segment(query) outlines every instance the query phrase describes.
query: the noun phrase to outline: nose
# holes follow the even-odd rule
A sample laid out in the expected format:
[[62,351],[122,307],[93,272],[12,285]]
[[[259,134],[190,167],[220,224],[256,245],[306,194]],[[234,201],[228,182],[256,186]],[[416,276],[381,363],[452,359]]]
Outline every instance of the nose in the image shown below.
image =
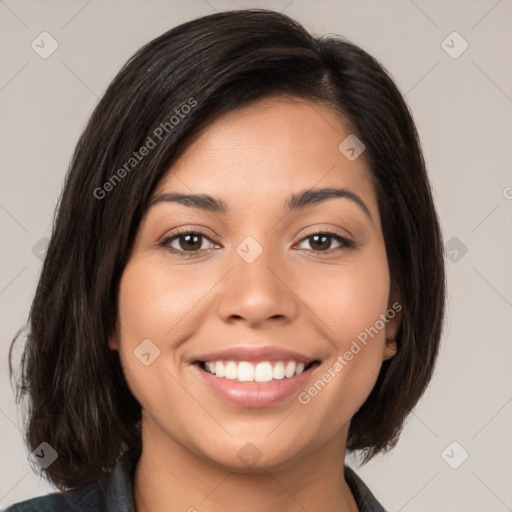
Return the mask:
[[248,262],[236,252],[233,253],[232,264],[232,269],[221,282],[218,290],[219,298],[217,303],[218,313],[223,321],[231,323],[235,322],[244,323],[253,328],[259,327],[268,322],[278,322],[282,324],[290,322],[297,317],[300,307],[300,300],[294,290],[292,274],[281,259],[271,250],[263,249],[262,253],[252,262]]

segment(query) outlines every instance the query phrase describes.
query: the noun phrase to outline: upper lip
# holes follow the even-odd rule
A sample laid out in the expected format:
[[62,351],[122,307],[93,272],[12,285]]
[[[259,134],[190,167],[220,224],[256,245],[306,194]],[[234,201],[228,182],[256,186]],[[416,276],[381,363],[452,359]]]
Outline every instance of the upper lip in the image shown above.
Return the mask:
[[225,360],[254,362],[271,361],[288,361],[290,360],[306,364],[318,360],[317,358],[308,356],[303,354],[278,347],[246,348],[240,347],[234,347],[220,351],[211,352],[199,355],[193,358],[194,363],[200,362],[217,361]]

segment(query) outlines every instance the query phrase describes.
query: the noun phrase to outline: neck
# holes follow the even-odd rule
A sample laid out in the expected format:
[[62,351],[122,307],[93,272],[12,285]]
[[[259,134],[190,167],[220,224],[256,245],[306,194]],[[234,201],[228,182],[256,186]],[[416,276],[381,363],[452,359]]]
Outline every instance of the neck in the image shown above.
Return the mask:
[[339,435],[343,439],[333,439],[331,443],[281,464],[277,467],[262,468],[255,472],[242,472],[238,469],[220,466],[199,453],[193,453],[164,434],[154,423],[143,425],[143,450],[135,471],[134,484],[134,494],[137,512],[212,512],[221,510],[225,512],[254,512],[264,510],[278,510],[284,512],[302,512],[306,510],[322,510],[326,512],[358,512],[357,507],[351,492],[345,481],[343,473],[347,429]]

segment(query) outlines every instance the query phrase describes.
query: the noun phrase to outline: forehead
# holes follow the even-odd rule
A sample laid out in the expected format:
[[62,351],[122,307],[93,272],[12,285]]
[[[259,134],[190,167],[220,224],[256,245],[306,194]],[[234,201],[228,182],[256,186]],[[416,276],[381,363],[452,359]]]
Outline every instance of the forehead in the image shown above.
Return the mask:
[[250,203],[282,205],[283,201],[293,193],[309,188],[340,187],[350,190],[363,198],[371,212],[378,210],[371,175],[362,156],[351,162],[338,147],[350,134],[339,115],[327,106],[296,99],[274,96],[220,116],[198,135],[177,160],[157,188],[155,195],[170,191],[180,192],[185,194],[204,193],[224,199],[230,210],[242,209]]

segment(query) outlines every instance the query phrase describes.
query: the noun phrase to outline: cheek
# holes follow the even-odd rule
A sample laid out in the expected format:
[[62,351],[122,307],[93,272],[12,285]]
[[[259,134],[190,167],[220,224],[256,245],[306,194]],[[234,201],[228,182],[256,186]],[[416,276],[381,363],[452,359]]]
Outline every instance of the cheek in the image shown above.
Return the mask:
[[120,282],[118,300],[118,313],[120,344],[119,350],[121,362],[128,386],[143,408],[151,410],[165,401],[176,402],[183,393],[175,383],[172,369],[166,356],[170,347],[163,344],[164,335],[169,332],[183,315],[183,310],[191,297],[186,298],[187,289],[183,289],[178,277],[174,276],[172,282],[166,277],[162,267],[151,265],[141,260],[128,263],[124,271]]
[[390,285],[389,270],[385,250],[378,247],[375,251],[365,251],[364,257],[359,256],[349,259],[342,265],[323,269],[317,272],[307,281],[303,281],[302,296],[308,297],[308,304],[328,329],[324,331],[339,353],[349,349],[352,340],[356,340],[358,336],[373,326],[378,322],[379,332],[374,338],[384,339],[385,330],[379,320],[381,314],[385,314],[388,304]]
[[195,312],[197,307],[215,284],[217,277],[209,271],[209,275],[200,275],[190,267],[185,267],[169,272],[169,264],[141,259],[130,262],[126,267],[120,282],[118,300],[118,315],[120,343],[119,351],[124,373],[130,388],[143,407],[150,407],[151,402],[160,403],[165,400],[178,401],[183,400],[183,389],[177,384],[176,377],[180,377],[181,368],[178,362],[181,344],[189,338],[200,328],[203,318]]
[[332,339],[337,352],[336,361],[330,371],[336,375],[337,384],[333,386],[327,399],[334,409],[340,403],[350,404],[350,416],[354,414],[364,402],[375,385],[381,367],[386,335],[386,322],[382,320],[388,309],[390,286],[389,267],[383,243],[355,265],[351,272],[348,272],[340,278],[337,290],[333,287],[331,293],[335,295],[332,302],[337,304],[332,317],[333,330],[336,334]]
[[[185,325],[190,332],[187,314],[198,304],[214,283],[212,276],[203,279],[199,279],[186,269],[170,272],[167,265],[142,260],[126,267],[121,280],[119,295],[119,320],[125,329],[122,333],[123,339],[127,338],[132,343],[147,338],[151,339],[160,346],[163,339],[169,344],[169,334],[172,330],[172,339],[176,340],[185,334]],[[165,350],[166,346],[161,346],[160,350]]]
[[339,415],[339,422],[347,421],[364,402],[374,386],[382,364],[382,357],[386,335],[386,325],[381,316],[387,314],[390,285],[388,264],[384,248],[377,248],[373,251],[366,251],[363,257],[346,260],[346,264],[317,273],[302,293],[309,298],[308,304],[321,321],[319,325],[332,347],[332,355],[312,387],[306,390],[301,403],[307,404],[311,400],[318,404],[323,403],[327,410],[333,411],[334,416]]

